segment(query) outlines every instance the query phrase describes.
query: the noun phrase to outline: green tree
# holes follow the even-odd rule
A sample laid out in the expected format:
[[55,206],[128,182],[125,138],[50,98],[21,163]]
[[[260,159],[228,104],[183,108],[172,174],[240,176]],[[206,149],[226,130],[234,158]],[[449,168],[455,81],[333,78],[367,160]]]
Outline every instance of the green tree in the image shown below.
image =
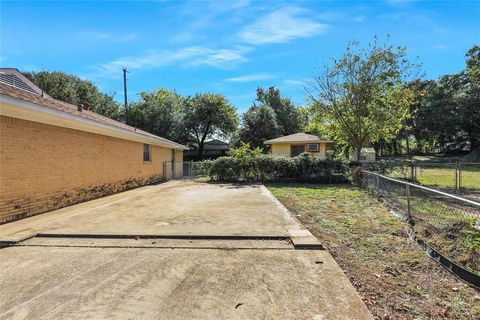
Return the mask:
[[275,113],[278,130],[279,135],[288,135],[302,131],[306,124],[306,120],[300,108],[296,107],[289,98],[282,98],[278,88],[272,87],[265,89],[258,87],[256,101],[253,106],[270,106]]
[[469,80],[474,85],[477,90],[480,88],[480,46],[475,44],[472,48],[467,51],[466,56],[466,69],[465,73]]
[[427,145],[426,151],[445,151],[448,144],[454,144],[457,149],[470,145],[471,150],[480,146],[480,46],[474,45],[466,54],[466,69],[456,74],[442,76],[436,81],[427,81],[412,83],[412,87],[416,87],[415,112],[412,121],[412,132],[419,146]]
[[471,143],[471,150],[480,147],[480,46],[474,45],[466,54],[466,70],[461,74],[464,78],[464,94],[460,96],[459,106],[459,114],[461,126],[461,130],[465,133],[465,139]]
[[276,119],[275,111],[269,105],[262,105],[260,106],[252,106],[242,115],[242,126],[238,134],[238,139],[242,142],[244,142],[253,147],[258,147],[265,149],[263,142],[270,139],[280,136],[280,131]]
[[138,101],[129,105],[129,124],[136,127],[156,135],[181,143],[186,143],[188,139],[183,120],[184,98],[175,92],[160,88],[157,90],[149,92],[142,92]]
[[361,148],[377,141],[381,138],[393,137],[401,130],[405,119],[409,116],[410,106],[413,101],[413,93],[406,84],[416,66],[408,61],[406,48],[393,46],[387,42],[383,45],[378,45],[376,37],[374,41],[367,49],[362,49],[356,41],[350,42],[343,56],[337,60],[333,59],[331,63],[324,67],[323,73],[315,76],[307,91],[309,97],[314,107],[319,109],[320,118],[314,121],[322,121],[327,132],[335,141],[355,150],[355,156],[359,160]]
[[215,136],[225,137],[233,133],[237,130],[238,122],[238,117],[234,108],[223,95],[206,93],[207,94],[197,94],[193,97],[187,98],[184,108],[184,122],[186,130],[198,147],[199,158],[203,157],[204,144],[206,140]]
[[119,105],[114,101],[113,96],[101,92],[91,81],[83,80],[76,76],[62,72],[55,71],[51,72],[45,71],[40,72],[23,72],[24,75],[53,98],[72,104],[76,105],[88,103],[92,111],[110,118],[115,119],[119,119]]

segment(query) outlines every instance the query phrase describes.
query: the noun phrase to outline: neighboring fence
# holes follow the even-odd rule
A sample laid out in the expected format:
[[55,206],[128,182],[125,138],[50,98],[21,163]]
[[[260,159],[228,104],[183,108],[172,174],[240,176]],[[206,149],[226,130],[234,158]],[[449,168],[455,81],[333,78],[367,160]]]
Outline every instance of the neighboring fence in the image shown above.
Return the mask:
[[447,190],[468,191],[480,191],[480,163],[455,162],[449,163],[419,162],[415,161],[401,162],[380,162],[371,163],[364,163],[363,167],[368,170],[384,174],[390,177],[406,180],[424,185]]
[[467,156],[463,157],[462,161],[467,162],[476,162],[480,161],[480,147],[478,147],[469,154]]
[[435,259],[462,278],[479,287],[480,284],[480,203],[419,185],[395,179],[373,172],[363,171],[359,178],[359,184],[373,193],[384,201],[399,215],[409,222],[408,230],[411,237],[421,244],[425,246],[431,257]]

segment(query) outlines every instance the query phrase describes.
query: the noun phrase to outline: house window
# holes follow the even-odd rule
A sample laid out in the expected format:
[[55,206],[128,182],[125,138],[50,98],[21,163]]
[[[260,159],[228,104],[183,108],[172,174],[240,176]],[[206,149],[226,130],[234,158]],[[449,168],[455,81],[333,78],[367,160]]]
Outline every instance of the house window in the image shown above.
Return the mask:
[[151,162],[151,145],[147,144],[144,144],[143,153],[143,161],[146,162]]
[[312,152],[318,152],[319,150],[319,144],[317,143],[311,143],[307,144],[307,151]]
[[294,157],[295,157],[304,152],[305,152],[305,145],[292,145],[291,148],[291,156]]

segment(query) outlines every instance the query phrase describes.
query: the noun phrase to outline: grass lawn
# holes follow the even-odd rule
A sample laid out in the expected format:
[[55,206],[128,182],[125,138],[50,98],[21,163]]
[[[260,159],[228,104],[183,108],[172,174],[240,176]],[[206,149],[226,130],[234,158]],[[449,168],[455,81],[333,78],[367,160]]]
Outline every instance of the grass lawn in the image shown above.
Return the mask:
[[480,293],[462,282],[430,260],[423,251],[409,240],[404,231],[405,224],[390,214],[388,208],[359,188],[349,185],[318,185],[287,183],[267,183],[267,187],[307,228],[321,240],[347,275],[360,294],[373,315],[378,319],[478,319],[480,315]]

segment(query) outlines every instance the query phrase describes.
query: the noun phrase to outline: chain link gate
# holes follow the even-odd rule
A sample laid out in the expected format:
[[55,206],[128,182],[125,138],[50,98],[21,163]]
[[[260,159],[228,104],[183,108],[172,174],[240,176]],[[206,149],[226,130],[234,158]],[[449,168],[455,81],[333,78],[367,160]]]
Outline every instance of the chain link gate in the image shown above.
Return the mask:
[[198,177],[205,175],[205,174],[202,170],[201,163],[197,162],[189,161],[164,161],[163,166],[163,173],[164,181],[168,181],[172,179],[182,179],[193,180]]

